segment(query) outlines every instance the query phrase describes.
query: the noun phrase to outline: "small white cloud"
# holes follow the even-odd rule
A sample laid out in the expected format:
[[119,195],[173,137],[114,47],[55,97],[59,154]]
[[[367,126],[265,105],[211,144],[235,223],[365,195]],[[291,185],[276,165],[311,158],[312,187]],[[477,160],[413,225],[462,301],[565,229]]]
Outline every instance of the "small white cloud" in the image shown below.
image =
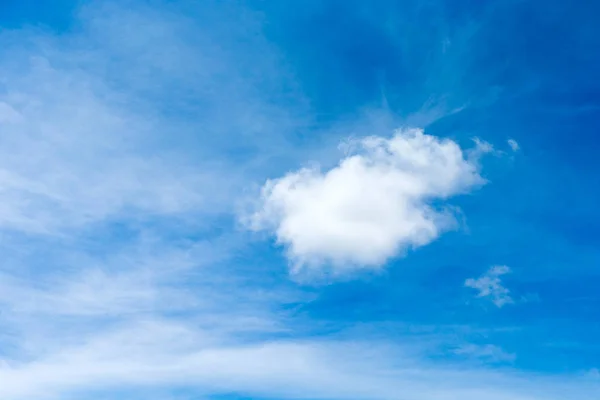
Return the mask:
[[493,266],[482,276],[476,279],[467,279],[465,282],[465,286],[475,289],[479,291],[477,297],[489,297],[496,306],[500,308],[507,304],[511,304],[515,302],[510,295],[510,291],[502,285],[502,282],[500,276],[510,272],[510,268],[506,266]]
[[514,139],[510,139],[507,141],[509,145],[512,150],[513,151],[517,152],[520,148],[519,144]]
[[263,188],[258,210],[250,216],[248,223],[252,230],[266,230],[274,233],[279,243],[285,245],[296,273],[300,267],[330,265],[339,270],[364,267],[379,267],[392,257],[409,248],[415,248],[428,244],[445,231],[455,226],[454,216],[447,208],[431,206],[433,200],[445,200],[452,196],[466,192],[485,183],[479,172],[478,159],[481,154],[490,151],[490,144],[476,140],[476,148],[465,153],[455,141],[425,134],[421,129],[396,130],[392,139],[373,136],[356,141],[355,146],[346,146],[355,151],[343,158],[335,168],[325,171],[314,168],[305,168],[288,174],[281,178],[267,181]]

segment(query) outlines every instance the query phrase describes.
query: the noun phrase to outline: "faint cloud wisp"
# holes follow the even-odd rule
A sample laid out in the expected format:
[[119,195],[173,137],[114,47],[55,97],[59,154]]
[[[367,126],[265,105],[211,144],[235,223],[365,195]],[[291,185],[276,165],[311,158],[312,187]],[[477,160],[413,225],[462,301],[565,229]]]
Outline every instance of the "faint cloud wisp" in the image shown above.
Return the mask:
[[476,279],[472,278],[465,280],[465,286],[474,289],[478,291],[477,297],[484,298],[489,298],[499,309],[506,305],[514,303],[509,290],[502,283],[501,276],[510,273],[510,268],[506,266],[493,266],[484,274],[480,277]]

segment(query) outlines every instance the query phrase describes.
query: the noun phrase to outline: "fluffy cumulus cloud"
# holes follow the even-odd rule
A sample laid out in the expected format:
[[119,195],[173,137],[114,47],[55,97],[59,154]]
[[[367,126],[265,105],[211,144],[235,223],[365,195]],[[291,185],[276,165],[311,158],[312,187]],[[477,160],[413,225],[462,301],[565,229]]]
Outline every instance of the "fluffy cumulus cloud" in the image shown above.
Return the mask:
[[478,297],[489,298],[499,309],[505,305],[513,303],[514,301],[510,295],[510,291],[503,285],[500,277],[505,274],[510,273],[510,268],[506,266],[494,266],[487,271],[487,272],[477,279],[467,279],[464,286],[478,290]]
[[390,138],[371,136],[352,143],[350,152],[332,169],[324,171],[314,166],[289,173],[278,179],[268,180],[263,187],[259,206],[249,219],[251,229],[272,231],[280,244],[286,246],[288,255],[296,272],[299,268],[329,265],[339,270],[363,267],[372,268],[380,266],[392,257],[408,249],[423,246],[435,240],[440,234],[456,225],[452,209],[443,202],[452,196],[467,192],[486,183],[479,171],[478,159],[480,154],[491,150],[491,145],[476,140],[475,148],[465,151],[454,141],[426,134],[420,129],[401,129]]

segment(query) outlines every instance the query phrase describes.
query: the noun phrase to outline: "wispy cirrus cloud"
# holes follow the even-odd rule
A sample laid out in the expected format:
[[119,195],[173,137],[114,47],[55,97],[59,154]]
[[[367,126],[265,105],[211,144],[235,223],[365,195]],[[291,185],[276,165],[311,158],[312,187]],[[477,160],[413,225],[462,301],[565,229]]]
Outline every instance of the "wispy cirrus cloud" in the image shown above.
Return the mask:
[[[4,362],[0,370],[0,394],[3,398],[20,400],[33,397],[41,399],[69,398],[92,392],[99,396],[108,395],[117,390],[161,390],[175,387],[193,390],[197,397],[227,393],[261,397],[349,399],[356,398],[397,399],[400,392],[407,400],[433,400],[445,395],[449,398],[509,400],[562,399],[565,393],[575,394],[582,399],[589,399],[592,387],[582,381],[575,390],[569,380],[548,382],[475,369],[453,368],[452,364],[443,365],[430,363],[405,350],[402,344],[385,341],[333,336],[290,337],[291,327],[279,311],[273,309],[273,300],[259,301],[250,288],[237,285],[232,291],[222,285],[196,286],[184,303],[165,297],[163,307],[146,307],[146,298],[125,302],[129,312],[114,307],[104,310],[105,321],[99,323],[100,313],[83,315],[56,308],[54,312],[39,301],[37,307],[18,310],[13,326],[21,326],[20,339],[27,341],[27,352]],[[81,299],[79,295],[52,288],[46,294],[62,297],[62,305]],[[469,355],[487,356],[487,352],[480,349],[469,349]],[[105,298],[102,292],[89,291],[99,299]],[[135,290],[136,284],[131,284],[128,290]],[[15,302],[23,298],[16,295]]]
[[[224,31],[213,25],[203,26],[184,16],[178,5],[157,4],[155,8],[135,2],[126,10],[112,2],[92,2],[79,11],[76,31],[61,36],[26,28],[0,33],[0,43],[6,54],[0,64],[0,147],[0,179],[3,202],[0,208],[0,228],[49,233],[109,219],[149,215],[181,216],[187,213],[226,211],[236,199],[233,193],[247,185],[239,166],[244,164],[248,173],[255,171],[261,158],[272,151],[286,153],[285,133],[300,122],[293,107],[284,108],[274,104],[286,81],[280,77],[275,52],[257,35],[251,51],[237,51],[237,37],[250,35],[256,28],[250,14],[240,15],[238,29]],[[207,5],[197,14],[237,18],[213,5]],[[240,68],[241,59],[253,63],[267,78],[249,74]]]

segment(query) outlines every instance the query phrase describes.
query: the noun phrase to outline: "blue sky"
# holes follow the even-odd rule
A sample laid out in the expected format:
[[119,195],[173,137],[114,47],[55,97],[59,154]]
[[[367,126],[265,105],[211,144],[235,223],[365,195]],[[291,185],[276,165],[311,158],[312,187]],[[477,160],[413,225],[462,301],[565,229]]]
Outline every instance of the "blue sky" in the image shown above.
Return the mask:
[[547,400],[600,399],[600,210],[598,119],[600,112],[600,29],[595,25],[599,6],[555,1],[211,1],[2,1],[0,10],[0,399],[140,399],[161,400],[234,399]]

